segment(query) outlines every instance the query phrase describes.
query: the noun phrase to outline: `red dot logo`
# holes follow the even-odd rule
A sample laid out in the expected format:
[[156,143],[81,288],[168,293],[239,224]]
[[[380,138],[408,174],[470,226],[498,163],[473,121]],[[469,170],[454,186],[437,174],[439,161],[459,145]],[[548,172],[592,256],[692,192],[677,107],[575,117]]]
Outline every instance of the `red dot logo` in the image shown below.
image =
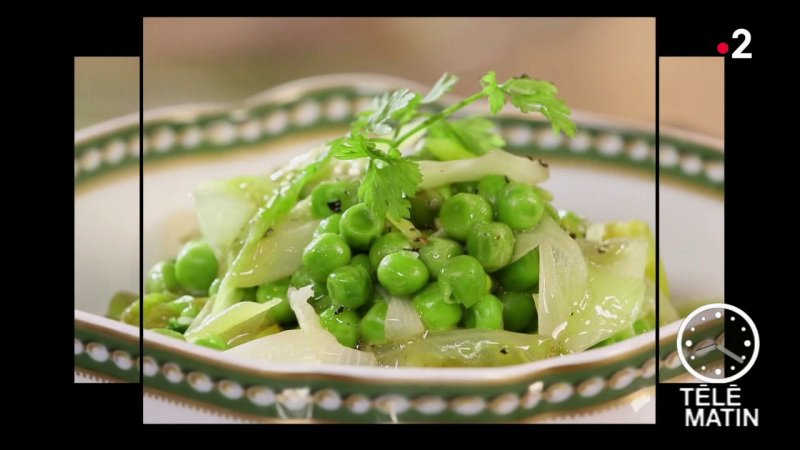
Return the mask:
[[717,49],[718,53],[723,55],[728,53],[729,49],[729,45],[725,42],[721,42],[717,45]]

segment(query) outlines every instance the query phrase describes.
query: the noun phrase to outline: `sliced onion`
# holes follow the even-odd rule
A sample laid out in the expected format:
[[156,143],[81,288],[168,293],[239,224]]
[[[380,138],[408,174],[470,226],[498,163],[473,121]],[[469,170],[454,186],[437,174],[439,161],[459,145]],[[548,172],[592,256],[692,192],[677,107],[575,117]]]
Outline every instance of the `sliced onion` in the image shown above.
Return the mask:
[[291,287],[287,294],[290,306],[295,313],[300,329],[284,331],[276,334],[257,339],[227,350],[226,353],[240,356],[251,360],[288,362],[312,364],[376,365],[377,358],[371,353],[361,351],[341,345],[332,334],[322,327],[318,317],[313,308],[307,301],[314,293],[311,285],[296,289]]
[[623,276],[638,277],[640,278],[644,276],[647,263],[649,245],[646,239],[624,238],[611,238],[600,243],[592,241],[578,239],[577,241],[587,261]]
[[275,323],[273,318],[265,312],[280,303],[280,299],[274,299],[266,303],[246,302],[236,303],[216,314],[208,315],[196,326],[193,322],[191,328],[183,336],[190,342],[203,336],[214,335],[219,337],[229,344],[235,338],[247,335],[255,335],[264,328]]
[[585,299],[587,283],[587,269],[584,257],[578,244],[549,216],[545,215],[538,227],[531,231],[518,234],[512,261],[520,258],[538,246],[540,254],[539,294],[535,301],[538,314],[538,331],[541,335],[555,337],[565,326],[570,314]]
[[549,169],[539,161],[519,156],[500,150],[493,150],[479,157],[461,160],[445,161],[419,161],[418,165],[422,176],[422,180],[418,188],[421,190],[453,183],[478,180],[489,175],[503,174],[512,180],[528,184],[536,184],[546,181],[549,177]]
[[409,299],[397,297],[391,297],[388,302],[388,306],[384,328],[386,339],[392,342],[407,342],[423,335],[426,330],[419,314]]
[[299,288],[290,287],[287,293],[287,297],[291,308],[295,314],[299,327],[304,330],[315,330],[322,329],[319,318],[312,306],[308,303],[308,299],[314,296],[313,285],[309,285]]
[[252,251],[243,255],[241,262],[237,262],[238,270],[233,267],[230,271],[230,283],[237,287],[256,286],[278,280],[291,275],[302,267],[302,254],[304,249],[313,238],[313,234],[319,222],[315,220],[306,222],[295,222],[288,218],[278,223],[269,235],[261,239]]
[[273,362],[284,362],[314,364],[376,365],[377,361],[373,354],[346,347],[340,344],[333,335],[322,329],[309,331],[309,330],[296,329],[284,331],[248,342],[228,350],[224,353],[235,355],[256,361]]

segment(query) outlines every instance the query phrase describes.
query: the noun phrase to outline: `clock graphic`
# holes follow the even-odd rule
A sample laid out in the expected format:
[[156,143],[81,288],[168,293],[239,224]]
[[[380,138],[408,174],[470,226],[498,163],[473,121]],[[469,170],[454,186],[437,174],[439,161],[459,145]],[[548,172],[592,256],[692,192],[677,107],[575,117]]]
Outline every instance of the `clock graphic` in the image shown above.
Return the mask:
[[[739,308],[729,304],[716,303],[703,306],[690,313],[680,326],[677,337],[677,347],[679,358],[688,372],[701,381],[712,383],[730,383],[742,377],[751,369],[757,358],[760,346],[758,330],[750,317]],[[723,365],[718,364],[721,356]]]

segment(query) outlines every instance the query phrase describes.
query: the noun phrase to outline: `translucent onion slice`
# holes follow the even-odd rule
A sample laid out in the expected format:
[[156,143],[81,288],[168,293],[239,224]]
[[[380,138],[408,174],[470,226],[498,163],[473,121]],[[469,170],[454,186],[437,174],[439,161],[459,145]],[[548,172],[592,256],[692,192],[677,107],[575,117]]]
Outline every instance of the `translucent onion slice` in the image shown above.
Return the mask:
[[279,303],[281,299],[274,299],[266,303],[246,302],[236,303],[216,314],[206,316],[201,322],[187,330],[184,336],[188,342],[205,336],[216,335],[230,345],[245,341],[250,337],[254,337],[265,328],[275,324],[274,319],[266,312]]
[[429,332],[424,339],[417,339],[405,344],[393,344],[376,347],[375,351],[381,364],[389,366],[466,367],[489,367],[519,364],[555,356],[558,352],[553,339],[536,335],[498,330],[470,329],[458,329],[456,330]]
[[386,339],[392,342],[407,342],[423,335],[425,328],[420,316],[410,300],[406,298],[396,297],[391,297],[388,301],[388,307],[384,327]]
[[461,160],[443,161],[419,161],[418,165],[423,178],[418,188],[421,190],[453,183],[478,180],[489,175],[502,174],[515,181],[528,184],[536,184],[546,181],[549,177],[549,169],[538,160],[519,156],[500,150],[494,150],[479,157]]
[[300,289],[290,288],[288,295],[289,303],[297,318],[300,329],[284,331],[276,334],[256,339],[228,350],[226,353],[256,361],[275,362],[273,361],[312,364],[374,365],[378,365],[376,357],[371,353],[361,351],[341,345],[334,336],[322,327],[318,317],[313,308],[307,301],[313,294],[312,286],[306,286]]
[[586,297],[587,279],[587,266],[579,245],[549,216],[545,215],[538,227],[531,231],[518,234],[512,261],[518,259],[539,246],[540,259],[539,295],[535,298],[538,315],[538,332],[543,336],[555,337],[563,328],[572,311],[577,310]]

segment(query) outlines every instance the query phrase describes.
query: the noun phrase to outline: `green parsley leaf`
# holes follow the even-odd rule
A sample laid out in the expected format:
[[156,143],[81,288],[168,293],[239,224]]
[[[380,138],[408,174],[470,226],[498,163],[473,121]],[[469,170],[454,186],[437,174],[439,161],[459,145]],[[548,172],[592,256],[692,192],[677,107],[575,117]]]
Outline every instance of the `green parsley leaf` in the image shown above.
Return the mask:
[[330,143],[331,154],[337,159],[342,160],[356,159],[369,156],[369,151],[375,147],[375,145],[367,140],[362,134],[353,136],[338,138]]
[[386,216],[397,218],[410,218],[410,203],[408,199],[416,194],[416,189],[421,180],[421,174],[416,163],[399,155],[391,155],[376,151],[371,152],[372,159],[363,182],[359,188],[358,195],[370,210],[379,217]]
[[[508,101],[523,112],[538,111],[550,121],[555,132],[563,131],[571,137],[575,132],[575,125],[570,118],[570,111],[561,99],[556,98],[557,90],[552,83],[525,77],[513,78],[503,84],[498,84],[495,72],[489,71],[481,80],[482,90],[438,112],[424,114],[418,110],[423,105],[436,101],[456,83],[457,77],[445,73],[425,97],[403,89],[376,98],[372,110],[360,114],[352,124],[349,135],[330,142],[330,155],[342,160],[368,157],[370,161],[365,177],[359,189],[359,197],[375,215],[387,217],[391,221],[402,221],[410,216],[410,198],[414,196],[422,178],[417,163],[401,154],[400,150],[402,142],[421,132],[426,132],[426,151],[441,160],[473,157],[506,145],[501,136],[494,131],[492,122],[478,117],[447,121],[455,112],[480,99],[488,97],[491,114],[497,114]],[[401,131],[401,126],[423,118],[410,129]]]
[[561,131],[570,136],[575,136],[576,126],[570,117],[571,111],[562,100],[555,97],[557,93],[556,87],[550,82],[523,77],[512,79],[503,84],[502,88],[511,97],[511,103],[524,113],[535,111],[542,113],[550,122],[555,134]]
[[422,100],[422,104],[429,104],[434,102],[437,100],[454,86],[458,79],[455,75],[444,73],[440,79],[436,83],[431,90]]
[[483,91],[488,97],[490,106],[490,110],[493,116],[496,114],[502,109],[506,102],[506,98],[504,92],[497,83],[495,71],[490,71],[480,79],[483,87]]
[[418,116],[418,108],[422,101],[422,97],[416,93],[406,106],[394,112],[391,118],[396,122],[398,131],[401,126],[409,122]]
[[449,123],[458,137],[468,150],[472,153],[479,156],[484,154],[489,151],[505,147],[506,143],[500,134],[496,132],[494,123],[487,119],[480,117],[470,117],[449,122]]
[[450,121],[440,121],[433,124],[428,128],[426,139],[426,147],[438,160],[452,160],[469,158],[482,155],[491,150],[505,147],[505,142],[501,136],[494,131],[494,124],[489,120],[479,117],[469,117],[462,119]]
[[412,93],[407,89],[401,89],[377,98],[373,108],[373,112],[368,118],[366,130],[372,132],[379,134],[387,134],[391,132],[392,127],[385,123],[394,116],[393,115],[407,107],[411,101],[415,98],[416,94]]

